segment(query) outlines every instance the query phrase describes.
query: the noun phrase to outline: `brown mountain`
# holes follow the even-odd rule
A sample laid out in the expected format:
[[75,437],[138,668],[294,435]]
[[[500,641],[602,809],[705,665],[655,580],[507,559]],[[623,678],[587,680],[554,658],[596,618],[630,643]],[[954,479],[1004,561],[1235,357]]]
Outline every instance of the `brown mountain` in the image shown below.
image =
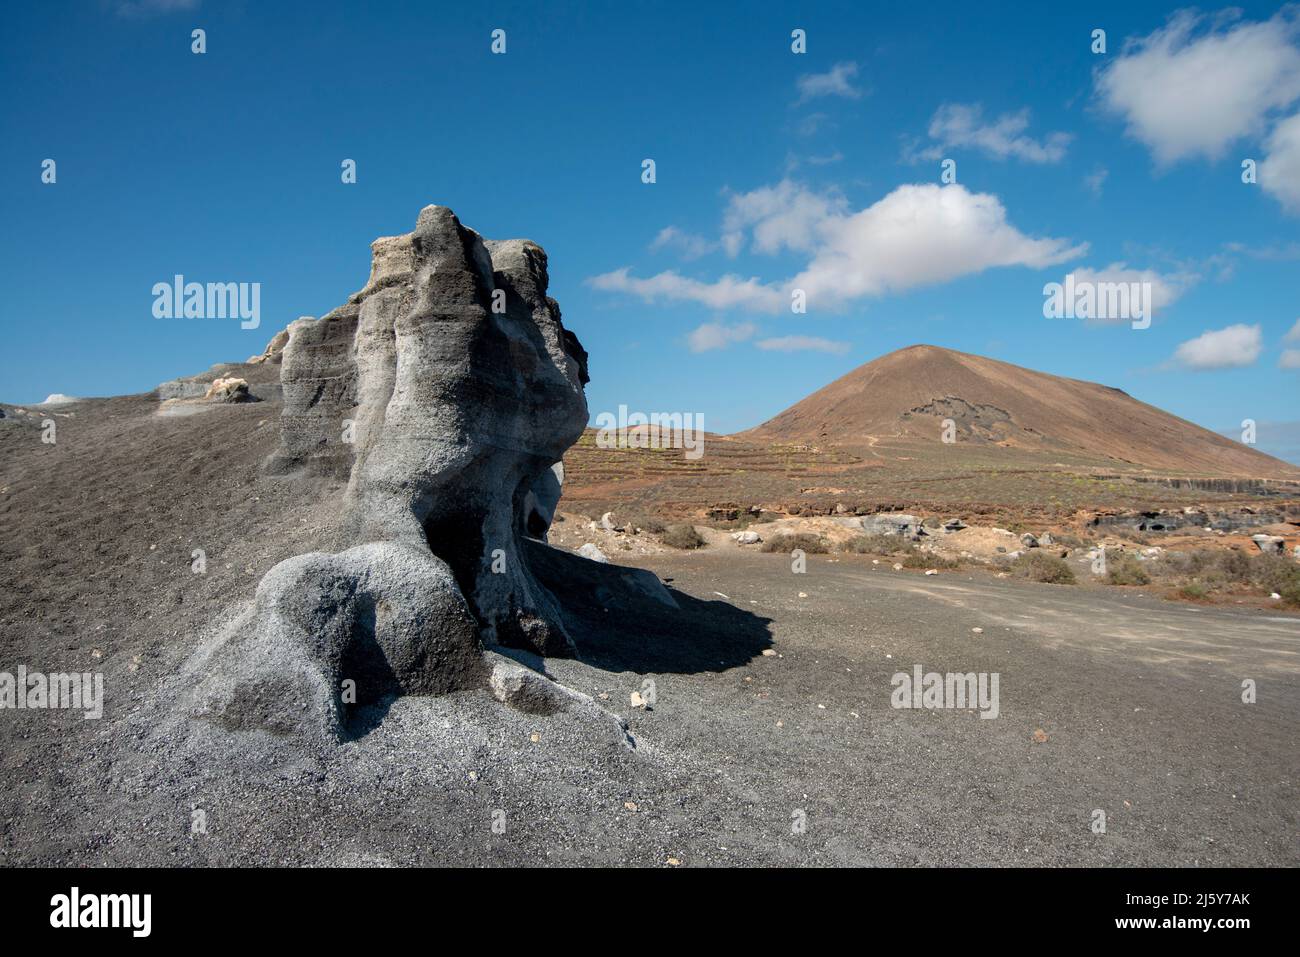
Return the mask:
[[[1005,448],[1008,462],[1048,461],[1130,469],[1134,467],[1181,475],[1296,479],[1300,469],[1139,401],[1119,389],[1090,382],[1059,377],[987,358],[928,345],[916,345],[885,355],[854,370],[761,425],[736,437],[748,440],[867,450],[878,458],[897,458],[900,453],[925,457],[963,446],[985,459]],[[956,442],[946,446],[941,440],[945,420],[952,419]]]

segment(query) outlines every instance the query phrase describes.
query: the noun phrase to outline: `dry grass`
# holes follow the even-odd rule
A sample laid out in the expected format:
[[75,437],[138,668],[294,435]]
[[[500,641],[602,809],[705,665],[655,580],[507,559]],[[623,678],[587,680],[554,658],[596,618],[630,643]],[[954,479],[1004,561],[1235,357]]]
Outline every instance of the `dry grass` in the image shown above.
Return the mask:
[[780,533],[765,539],[761,546],[761,551],[771,553],[789,553],[797,549],[801,550],[807,554],[823,554],[829,552],[829,544],[823,536],[807,533],[792,534],[788,533]]
[[693,526],[682,524],[668,527],[660,536],[661,543],[669,547],[686,550],[691,550],[699,548],[705,545],[705,541]]
[[1076,584],[1076,578],[1073,571],[1063,559],[1033,549],[1011,563],[1011,568],[1014,573],[1033,581],[1056,584]]

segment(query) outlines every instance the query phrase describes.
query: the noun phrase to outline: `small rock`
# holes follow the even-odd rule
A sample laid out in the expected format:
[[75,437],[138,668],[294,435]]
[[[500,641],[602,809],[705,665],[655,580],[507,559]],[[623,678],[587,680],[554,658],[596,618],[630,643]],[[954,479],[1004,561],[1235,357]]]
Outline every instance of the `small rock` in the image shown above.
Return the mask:
[[595,543],[587,543],[578,548],[578,554],[590,560],[602,563],[608,563],[608,558]]

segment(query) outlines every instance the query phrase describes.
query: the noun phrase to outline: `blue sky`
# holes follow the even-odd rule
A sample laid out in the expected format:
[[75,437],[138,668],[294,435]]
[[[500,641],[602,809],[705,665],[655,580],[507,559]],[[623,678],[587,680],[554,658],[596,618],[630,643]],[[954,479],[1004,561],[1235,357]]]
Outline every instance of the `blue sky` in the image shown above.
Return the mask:
[[[711,431],[749,428],[870,358],[922,341],[1113,386],[1215,430],[1257,420],[1260,447],[1300,462],[1300,13],[1274,4],[1242,4],[1237,14],[1137,3],[1075,5],[821,4],[793,12],[775,4],[591,4],[290,3],[58,0],[13,6],[0,33],[0,196],[4,301],[0,401],[35,402],[54,392],[95,396],[147,390],[163,380],[256,353],[294,317],[324,314],[365,283],[371,239],[410,230],[421,205],[443,203],[488,238],[530,237],[549,251],[553,294],[591,355],[590,410],[698,411]],[[1044,318],[1043,285],[1077,277],[1146,279],[1157,296],[1152,325]],[[261,282],[261,328],[244,331],[236,320],[155,319],[151,288],[179,273],[191,280]],[[807,287],[808,313],[789,311],[793,287]],[[492,29],[506,30],[506,54],[490,52]],[[956,184],[940,183],[942,160],[956,160]],[[206,30],[207,53],[191,53],[192,29]],[[357,161],[357,183],[341,183],[342,160]],[[806,30],[807,53],[791,52],[793,29]],[[1244,158],[1257,161],[1257,183],[1242,183]],[[56,160],[56,183],[40,182],[44,159]],[[1106,30],[1106,53],[1091,52],[1093,30]],[[641,182],[645,158],[655,160],[655,183]]]

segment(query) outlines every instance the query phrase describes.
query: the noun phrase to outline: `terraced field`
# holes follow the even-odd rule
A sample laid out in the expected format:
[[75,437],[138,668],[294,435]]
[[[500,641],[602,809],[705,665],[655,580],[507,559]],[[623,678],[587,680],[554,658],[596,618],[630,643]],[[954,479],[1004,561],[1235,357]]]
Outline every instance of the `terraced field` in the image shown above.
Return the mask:
[[1221,483],[1196,476],[1125,467],[1122,463],[1089,461],[1077,456],[1053,456],[994,445],[946,445],[907,438],[881,439],[863,448],[825,447],[759,441],[743,436],[705,435],[703,456],[689,460],[682,449],[599,448],[592,429],[566,455],[565,508],[594,516],[607,511],[653,515],[661,518],[705,520],[754,506],[790,514],[829,514],[838,508],[857,513],[896,510],[959,514],[966,518],[1002,522],[1066,523],[1080,512],[1184,507],[1276,504],[1300,501],[1300,483],[1286,481]]

